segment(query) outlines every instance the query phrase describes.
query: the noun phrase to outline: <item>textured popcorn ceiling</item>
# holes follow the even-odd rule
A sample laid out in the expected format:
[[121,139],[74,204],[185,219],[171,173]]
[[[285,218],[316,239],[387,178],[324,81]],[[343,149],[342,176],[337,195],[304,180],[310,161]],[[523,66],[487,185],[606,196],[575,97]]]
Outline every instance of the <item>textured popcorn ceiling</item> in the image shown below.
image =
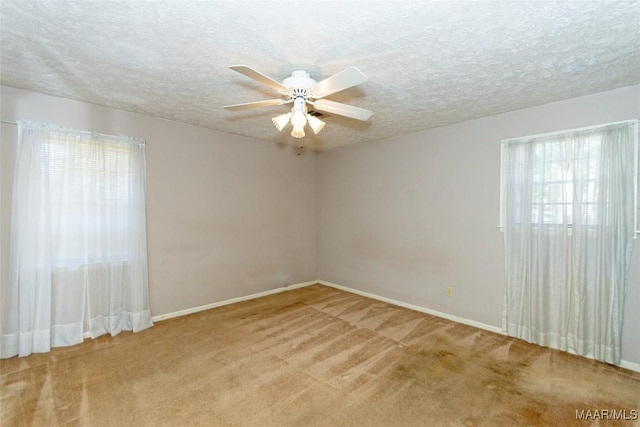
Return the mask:
[[469,2],[447,1],[345,1],[335,2],[313,1],[103,2],[21,2],[4,0],[1,4],[1,84],[154,116],[274,142],[292,144],[297,142],[286,129],[280,134],[271,123],[271,118],[288,110],[288,105],[233,112],[223,109],[224,105],[279,97],[276,92],[228,69],[229,64],[246,64],[280,81],[295,69],[307,69],[317,81],[353,65],[368,75],[368,82],[327,98],[373,110],[375,115],[366,123],[327,114],[325,129],[318,135],[309,135],[302,140],[307,148],[320,150],[414,132],[471,119],[640,83],[640,1],[485,1]]

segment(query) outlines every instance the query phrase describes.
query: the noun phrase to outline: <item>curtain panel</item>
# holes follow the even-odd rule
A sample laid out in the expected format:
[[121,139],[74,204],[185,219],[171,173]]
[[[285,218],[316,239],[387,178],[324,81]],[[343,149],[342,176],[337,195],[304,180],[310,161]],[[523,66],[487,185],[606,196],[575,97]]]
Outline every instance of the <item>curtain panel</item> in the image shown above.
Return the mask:
[[504,231],[506,284],[503,325],[508,335],[541,345],[572,352],[591,358],[619,365],[624,300],[636,227],[636,210],[638,146],[638,120],[610,125],[537,137],[502,141],[502,224]]
[[4,358],[49,351],[51,347],[74,345],[81,342],[85,336],[95,337],[107,333],[114,335],[123,330],[137,332],[152,326],[149,304],[145,200],[146,190],[145,141],[125,136],[111,136],[62,128],[36,122],[19,122],[17,151],[13,187],[9,276],[7,296],[4,302],[0,356]]

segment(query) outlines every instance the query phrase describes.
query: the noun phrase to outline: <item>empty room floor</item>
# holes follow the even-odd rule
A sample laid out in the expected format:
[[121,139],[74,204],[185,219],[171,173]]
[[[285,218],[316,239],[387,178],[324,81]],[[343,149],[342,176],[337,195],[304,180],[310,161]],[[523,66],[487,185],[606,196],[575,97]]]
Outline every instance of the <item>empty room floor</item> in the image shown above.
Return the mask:
[[607,425],[637,425],[632,414],[640,409],[640,374],[417,312],[320,285],[315,285],[156,323],[154,327],[137,334],[123,333],[115,337],[105,336],[72,347],[55,349],[49,353],[0,361],[1,412],[0,423],[5,426],[39,425],[146,426],[431,426],[602,425],[601,410],[618,411],[619,421],[607,421]]

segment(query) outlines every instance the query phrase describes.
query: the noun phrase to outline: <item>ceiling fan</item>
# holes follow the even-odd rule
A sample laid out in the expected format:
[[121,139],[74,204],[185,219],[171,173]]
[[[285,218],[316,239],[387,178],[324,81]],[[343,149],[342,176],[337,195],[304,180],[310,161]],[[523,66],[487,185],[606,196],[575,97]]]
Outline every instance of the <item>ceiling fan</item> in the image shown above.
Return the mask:
[[[367,77],[355,67],[350,67],[319,82],[311,78],[309,73],[303,70],[294,70],[290,76],[279,82],[265,75],[246,65],[235,65],[229,67],[235,71],[270,87],[280,93],[283,98],[274,99],[224,106],[225,109],[234,111],[267,106],[273,106],[294,103],[290,112],[277,116],[271,120],[280,132],[290,121],[293,127],[291,135],[297,138],[305,137],[304,128],[308,123],[316,135],[324,126],[324,122],[313,115],[314,111],[321,111],[363,121],[368,120],[373,113],[372,111],[362,108],[324,99],[325,97],[352,87],[367,81]],[[307,106],[312,106],[311,112]]]

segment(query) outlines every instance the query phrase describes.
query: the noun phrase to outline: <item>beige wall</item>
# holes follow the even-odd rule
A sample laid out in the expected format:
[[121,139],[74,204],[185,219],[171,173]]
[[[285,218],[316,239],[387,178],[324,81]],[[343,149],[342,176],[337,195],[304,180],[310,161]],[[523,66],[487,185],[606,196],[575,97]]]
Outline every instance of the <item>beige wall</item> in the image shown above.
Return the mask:
[[[318,155],[310,151],[298,157],[292,148],[140,115],[1,86],[1,119],[7,121],[29,119],[111,134],[125,134],[145,139],[147,143],[147,204],[150,287],[152,315],[164,314],[312,280],[317,279],[317,203]],[[6,289],[8,254],[8,240],[13,164],[15,158],[16,126],[3,123],[1,127],[1,176],[0,191],[1,271],[2,289]]]
[[[412,134],[316,154],[307,152],[299,158],[290,148],[150,117],[1,86],[2,120],[33,119],[106,133],[121,133],[147,139],[148,229],[152,315],[160,315],[318,278],[324,280],[500,328],[504,280],[502,234],[498,231],[499,145],[501,139],[640,117],[640,85]],[[0,144],[0,284],[5,288],[11,191],[16,132],[16,126],[2,123]],[[640,244],[636,244],[625,310],[623,360],[640,364],[640,341],[636,335],[640,316]],[[455,288],[453,297],[446,297],[447,286]]]
[[[324,152],[320,155],[319,225],[319,255],[320,277],[325,281],[409,303],[500,328],[504,288],[503,236],[497,228],[499,217],[499,196],[500,140],[508,138],[607,123],[640,117],[640,85],[466,122],[432,130]],[[640,363],[640,340],[637,334],[640,317],[640,243],[634,250],[625,310],[622,358],[628,362]],[[453,287],[453,297],[447,297],[446,287]]]

